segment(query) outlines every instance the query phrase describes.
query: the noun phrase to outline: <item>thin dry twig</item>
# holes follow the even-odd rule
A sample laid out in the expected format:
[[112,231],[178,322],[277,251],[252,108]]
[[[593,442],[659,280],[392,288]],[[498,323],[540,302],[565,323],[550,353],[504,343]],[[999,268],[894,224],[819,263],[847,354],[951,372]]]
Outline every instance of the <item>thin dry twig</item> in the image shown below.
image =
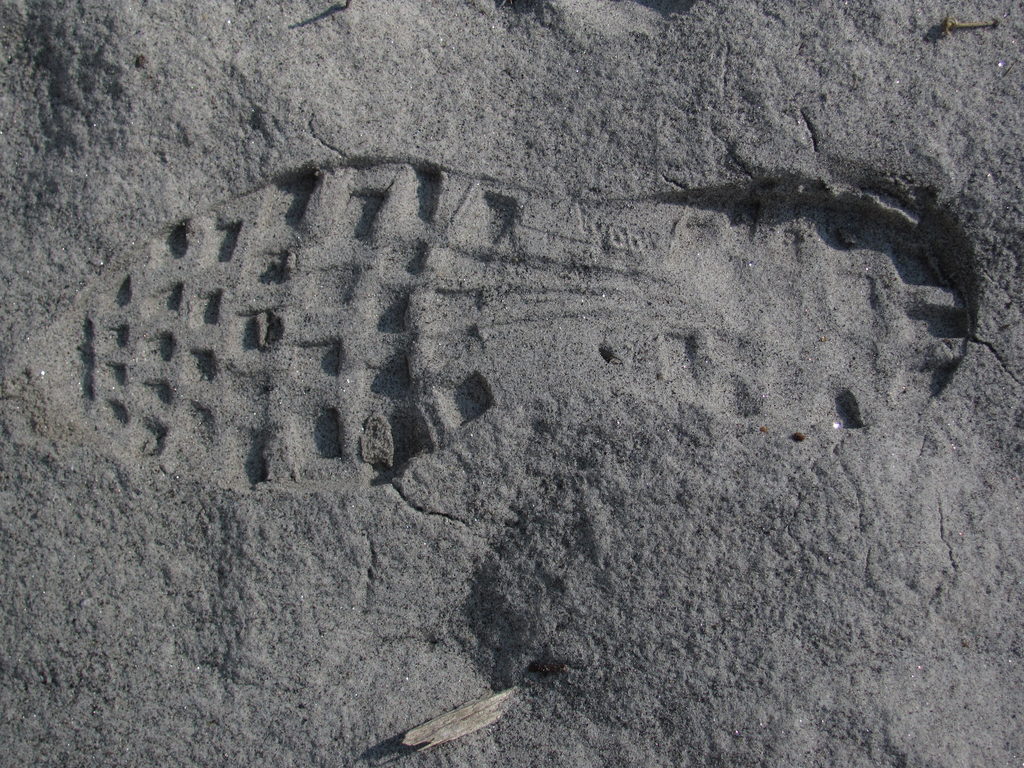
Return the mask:
[[999,21],[995,19],[988,21],[962,22],[951,16],[947,16],[942,21],[940,25],[941,32],[944,37],[948,36],[953,32],[957,30],[973,29],[994,28],[999,25]]

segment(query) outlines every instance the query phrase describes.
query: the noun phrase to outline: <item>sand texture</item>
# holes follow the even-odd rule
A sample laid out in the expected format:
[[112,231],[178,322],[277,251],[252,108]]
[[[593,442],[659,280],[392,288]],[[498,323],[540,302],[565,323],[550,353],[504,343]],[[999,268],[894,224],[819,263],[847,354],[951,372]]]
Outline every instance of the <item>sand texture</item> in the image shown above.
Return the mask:
[[[880,0],[839,4],[649,0],[445,0],[0,2],[0,213],[5,245],[0,261],[1,764],[137,766],[947,766],[1024,764],[1024,76],[1021,7],[1010,1],[964,9]],[[963,29],[943,21],[954,9],[960,20],[999,23]]]

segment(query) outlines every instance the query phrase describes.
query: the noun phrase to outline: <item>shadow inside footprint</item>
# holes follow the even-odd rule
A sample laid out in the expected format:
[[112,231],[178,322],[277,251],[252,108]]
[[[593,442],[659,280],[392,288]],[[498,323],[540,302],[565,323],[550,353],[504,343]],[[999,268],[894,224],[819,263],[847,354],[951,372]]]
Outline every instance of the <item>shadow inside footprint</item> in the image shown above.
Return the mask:
[[865,426],[858,401],[849,389],[843,389],[835,397],[836,412],[840,423],[844,428],[859,429]]

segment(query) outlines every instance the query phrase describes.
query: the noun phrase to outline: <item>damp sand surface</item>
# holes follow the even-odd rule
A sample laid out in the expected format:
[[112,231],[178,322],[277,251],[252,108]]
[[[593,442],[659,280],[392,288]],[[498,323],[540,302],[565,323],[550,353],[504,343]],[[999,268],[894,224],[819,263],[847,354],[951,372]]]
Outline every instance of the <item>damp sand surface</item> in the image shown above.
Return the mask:
[[[997,27],[944,27],[945,10],[879,2],[866,9],[620,0],[453,0],[348,3],[163,4],[155,8],[7,4],[0,17],[11,76],[5,84],[0,213],[7,235],[0,307],[0,380],[4,739],[16,764],[166,764],[459,765],[953,765],[1021,762],[1021,473],[1024,367],[1021,313],[1022,210],[1016,196],[1024,119],[1016,89],[1019,24],[997,7]],[[424,743],[407,737],[448,722]]]

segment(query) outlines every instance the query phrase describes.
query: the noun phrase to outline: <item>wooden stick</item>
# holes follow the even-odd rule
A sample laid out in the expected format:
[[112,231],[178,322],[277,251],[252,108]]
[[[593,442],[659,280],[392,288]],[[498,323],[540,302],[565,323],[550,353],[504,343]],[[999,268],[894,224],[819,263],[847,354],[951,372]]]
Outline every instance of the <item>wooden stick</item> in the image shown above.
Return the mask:
[[962,22],[951,16],[946,16],[941,23],[941,29],[944,36],[949,36],[953,31],[961,29],[970,29],[993,28],[998,26],[999,22],[996,18],[990,21],[976,22]]
[[503,705],[517,688],[513,687],[499,693],[471,702],[427,722],[407,732],[401,744],[421,750],[425,750],[474,732],[496,722],[504,713]]

